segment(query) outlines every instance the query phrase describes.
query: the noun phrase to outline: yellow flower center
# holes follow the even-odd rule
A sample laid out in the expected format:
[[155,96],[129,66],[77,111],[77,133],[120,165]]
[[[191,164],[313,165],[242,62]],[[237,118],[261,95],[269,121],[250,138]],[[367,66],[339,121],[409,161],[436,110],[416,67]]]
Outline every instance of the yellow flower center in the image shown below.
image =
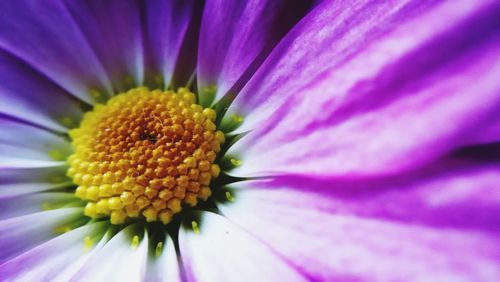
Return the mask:
[[137,88],[113,97],[104,105],[96,105],[93,110],[85,114],[79,128],[70,131],[74,153],[68,159],[69,167],[68,174],[78,186],[75,192],[76,196],[88,202],[84,211],[85,215],[93,218],[110,217],[111,224],[122,224],[129,218],[144,217],[148,222],[159,221],[167,224],[175,213],[181,211],[183,205],[195,206],[199,200],[206,200],[211,194],[210,184],[212,179],[219,175],[220,169],[214,162],[224,140],[224,134],[216,129],[215,123],[216,113],[213,109],[203,107],[195,103],[196,96],[183,87],[176,92],[155,90],[150,92],[147,88]]

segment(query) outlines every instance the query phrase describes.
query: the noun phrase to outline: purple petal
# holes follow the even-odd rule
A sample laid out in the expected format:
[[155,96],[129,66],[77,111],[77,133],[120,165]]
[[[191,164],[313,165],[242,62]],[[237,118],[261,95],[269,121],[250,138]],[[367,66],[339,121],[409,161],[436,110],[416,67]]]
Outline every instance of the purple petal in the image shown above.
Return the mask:
[[286,6],[286,1],[267,0],[231,1],[216,0],[208,1],[205,5],[202,21],[200,34],[197,71],[201,103],[208,104],[212,102],[213,96],[208,89],[216,86],[215,100],[221,98],[238,80],[259,55],[263,51],[270,50],[275,41],[286,27],[280,26],[295,17],[291,16],[278,21],[280,15],[286,8],[294,10],[298,7]]
[[500,212],[500,194],[497,190],[497,184],[500,180],[500,165],[494,164],[479,164],[453,160],[447,160],[417,171],[390,177],[317,179],[294,175],[277,176],[266,182],[257,183],[257,188],[266,189],[265,194],[271,198],[294,202],[297,205],[325,210],[332,213],[353,215],[361,217],[371,217],[383,220],[392,220],[439,227],[474,229],[480,231],[500,231],[500,218],[491,216]]
[[181,47],[193,14],[193,1],[174,1],[163,0],[159,1],[145,1],[146,23],[146,45],[150,55],[148,65],[151,69],[147,69],[155,76],[162,77],[161,85],[166,88],[172,85],[172,79]]
[[0,199],[9,198],[27,194],[36,193],[69,186],[71,185],[71,180],[66,175],[67,166],[65,162],[56,163],[52,162],[53,166],[24,168],[0,168]]
[[105,96],[112,92],[112,88],[103,66],[90,46],[80,28],[74,21],[71,14],[61,1],[51,1],[47,3],[42,3],[37,1],[22,0],[18,1],[0,1],[0,8],[2,15],[0,22],[0,48],[1,48],[28,63],[75,96],[89,103],[94,101],[90,94],[91,90],[100,91],[100,95]]
[[[44,156],[38,152],[34,151],[24,148],[18,148],[11,146],[5,146],[1,145],[0,148],[0,154],[3,155],[0,159],[0,170],[8,169],[29,168],[44,168],[58,166],[62,166],[66,162],[41,159],[37,158],[44,158]],[[31,158],[24,158],[28,156]],[[8,157],[7,154],[11,154]]]
[[8,261],[0,266],[0,277],[9,281],[53,281],[57,277],[72,264],[88,256],[92,253],[84,247],[84,238],[93,234],[95,230],[103,227],[103,222],[81,227],[66,233],[34,248]]
[[73,260],[71,264],[66,266],[64,269],[60,269],[58,276],[54,279],[57,281],[75,281],[74,278],[77,272],[98,252],[102,249],[104,245],[108,242],[111,237],[109,230],[97,228],[96,232],[92,234],[91,240],[92,246],[84,246],[84,251],[87,254],[80,256],[78,260]]
[[67,127],[75,126],[81,117],[82,111],[75,100],[70,95],[43,76],[21,61],[8,54],[0,49],[0,114],[4,114],[44,127],[61,132],[67,131]]
[[66,140],[61,137],[42,129],[22,123],[11,120],[0,116],[0,168],[17,167],[26,167],[53,166],[66,159],[71,151],[70,145]]
[[115,89],[119,91],[125,91],[137,85],[142,85],[144,78],[144,56],[141,27],[140,7],[138,2],[134,1],[108,0],[110,1],[65,1],[65,4],[92,49],[102,64],[112,83]]
[[7,118],[0,116],[0,144],[28,148],[45,153],[46,154],[53,150],[59,150],[62,156],[61,159],[64,159],[71,150],[69,142],[60,136],[43,129],[30,125]]
[[491,143],[500,142],[500,118],[496,119],[492,119],[491,124],[487,125],[485,129],[480,131],[475,138],[475,143],[478,144],[486,144]]
[[[446,57],[436,55],[452,51],[451,56],[459,51],[455,43],[474,42],[489,36],[484,32],[476,33],[477,29],[461,29],[463,25],[480,21],[481,17],[487,15],[490,21],[489,27],[491,32],[491,22],[495,15],[485,13],[494,1],[464,2],[457,4],[437,1],[434,6],[422,1],[401,1],[397,3],[368,0],[353,2],[324,1],[291,30],[266,60],[251,80],[234,101],[232,111],[248,116],[241,131],[246,131],[253,128],[281,106],[291,97],[300,93],[301,97],[314,94],[314,86],[323,80],[330,80],[330,84],[342,88],[325,96],[330,99],[342,96],[357,83],[366,81],[366,87],[374,87],[369,82],[386,69],[384,87],[395,75],[402,81],[413,78],[408,71],[418,66],[415,74],[427,71],[420,69],[426,65],[412,65],[413,68],[405,68],[407,73],[400,73],[411,59],[440,60]],[[453,38],[453,32],[462,34],[461,39]],[[396,70],[389,72],[392,65],[397,66],[404,65]],[[443,38],[448,32],[452,34],[452,38]],[[433,22],[433,28],[429,28],[428,22]],[[483,24],[489,25],[486,18]],[[447,39],[455,39],[447,43]]]
[[[241,131],[260,126],[241,140],[228,153],[240,156],[244,164],[233,172],[240,176],[274,174],[284,172],[332,175],[392,173],[418,166],[461,146],[479,141],[479,133],[498,121],[498,109],[500,101],[500,63],[496,59],[500,50],[500,37],[495,26],[499,19],[500,7],[480,6],[470,2],[459,4],[444,2],[440,6],[404,24],[398,25],[397,29],[375,40],[365,42],[364,49],[345,62],[319,75],[321,79],[313,82],[301,79],[289,69],[278,66],[261,88],[247,88],[236,105],[248,115]],[[278,81],[286,73],[296,81],[306,82],[301,86],[293,82],[290,86],[284,81]],[[264,99],[264,93],[272,93],[261,105],[258,99]],[[310,29],[304,36],[314,32],[315,25],[311,24]],[[255,107],[251,113],[242,107]],[[432,22],[436,29],[429,29],[428,22]],[[315,34],[330,34],[316,29]],[[305,68],[292,68],[300,73]],[[286,91],[278,90],[265,87],[278,87]],[[407,67],[410,61],[412,68]],[[323,58],[321,64],[327,60]]]
[[75,200],[76,200],[74,193],[57,192],[49,193],[38,193],[24,196],[10,197],[3,197],[2,189],[0,187],[0,220],[31,214],[49,209],[59,208]]
[[[273,250],[301,270],[317,281],[342,281],[351,279],[355,281],[494,281],[500,274],[498,267],[500,256],[497,232],[470,230],[443,225],[415,224],[419,220],[435,223],[448,220],[454,221],[452,212],[445,209],[463,205],[467,211],[478,197],[482,202],[476,206],[493,201],[498,208],[498,199],[488,201],[485,194],[491,190],[492,171],[487,171],[475,179],[485,184],[471,187],[472,179],[464,180],[459,174],[455,178],[446,176],[421,185],[422,191],[414,187],[396,187],[384,194],[367,190],[362,194],[356,189],[350,193],[350,187],[321,186],[317,188],[324,193],[306,192],[284,186],[279,182],[254,181],[236,184],[235,203],[218,206],[222,213],[234,222],[265,243]],[[476,220],[474,214],[466,216],[461,222]],[[468,192],[472,188],[480,190],[469,199],[472,193]],[[494,223],[493,217],[497,213],[489,213],[490,222]],[[334,195],[338,190],[346,190],[339,192],[342,196]],[[313,182],[309,181],[307,185],[312,188]],[[430,219],[431,213],[436,219]]]
[[180,251],[189,281],[306,281],[296,270],[287,265],[284,260],[274,254],[269,247],[263,244],[237,226],[220,215],[207,212],[202,214],[199,235],[191,230],[181,229],[179,236]]
[[3,252],[0,252],[0,264],[23,252],[32,248],[56,236],[56,229],[64,226],[82,215],[82,208],[62,208],[59,209],[32,214],[0,221],[0,248]]
[[[102,248],[95,252],[77,273],[73,277],[72,281],[144,281],[148,248],[148,237],[146,233],[139,245],[132,247],[132,232],[136,227],[131,225],[118,233],[105,244]],[[120,271],[112,271],[117,265],[120,266]]]

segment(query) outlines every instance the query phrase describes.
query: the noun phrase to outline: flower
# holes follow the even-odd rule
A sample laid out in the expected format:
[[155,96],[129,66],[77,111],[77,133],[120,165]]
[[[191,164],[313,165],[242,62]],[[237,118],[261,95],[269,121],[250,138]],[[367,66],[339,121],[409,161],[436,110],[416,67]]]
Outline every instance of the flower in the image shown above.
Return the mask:
[[499,229],[498,112],[500,100],[500,5],[499,1],[324,1],[308,4],[283,1],[159,1],[23,1],[0,2],[0,273],[2,280],[34,281],[90,280],[287,281],[496,281],[500,275],[498,233]]

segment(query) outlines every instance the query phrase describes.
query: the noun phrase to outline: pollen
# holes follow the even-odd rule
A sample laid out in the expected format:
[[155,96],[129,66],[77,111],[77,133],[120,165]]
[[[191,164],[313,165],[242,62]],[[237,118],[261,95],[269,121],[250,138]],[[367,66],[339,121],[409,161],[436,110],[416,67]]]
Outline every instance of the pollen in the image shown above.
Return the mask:
[[70,131],[74,152],[68,159],[69,168],[67,173],[76,185],[75,195],[87,202],[84,213],[91,218],[108,218],[112,224],[121,224],[132,218],[141,218],[148,222],[160,221],[166,224],[170,222],[173,215],[181,211],[184,207],[197,205],[198,201],[204,201],[211,196],[210,184],[220,173],[220,168],[214,162],[224,140],[224,134],[215,126],[216,112],[210,108],[204,108],[196,103],[196,96],[186,88],[180,88],[177,92],[156,90],[152,91],[146,88],[137,88],[115,96],[103,104],[97,104],[92,111],[85,113],[79,128]]

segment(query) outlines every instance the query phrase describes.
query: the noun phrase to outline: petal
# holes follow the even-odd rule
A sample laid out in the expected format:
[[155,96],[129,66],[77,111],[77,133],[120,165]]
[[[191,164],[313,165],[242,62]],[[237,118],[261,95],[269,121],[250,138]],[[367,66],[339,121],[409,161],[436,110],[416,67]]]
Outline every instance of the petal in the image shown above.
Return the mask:
[[65,160],[67,156],[71,153],[71,148],[69,142],[61,137],[42,129],[19,122],[0,116],[0,168],[7,167],[33,167],[57,164],[59,162]]
[[112,236],[109,230],[103,230],[97,229],[95,233],[90,236],[90,241],[85,242],[86,238],[83,238],[84,242],[84,247],[83,249],[86,254],[79,256],[77,260],[72,260],[70,264],[66,265],[64,269],[60,269],[58,276],[53,280],[59,282],[70,281],[74,281],[74,276],[95,254],[101,250],[103,246],[107,243]]
[[0,47],[10,53],[28,63],[72,94],[86,102],[92,103],[93,99],[90,94],[90,90],[101,91],[100,95],[106,95],[112,92],[111,85],[102,65],[81,31],[66,8],[61,1],[53,1],[47,3],[25,0],[18,1],[1,1],[0,8],[2,15],[0,19]]
[[420,170],[389,177],[359,178],[341,178],[321,179],[292,175],[277,176],[267,181],[250,182],[241,186],[260,191],[252,193],[257,196],[270,198],[265,202],[287,203],[294,206],[314,208],[332,213],[353,215],[361,217],[372,217],[376,219],[409,222],[413,224],[429,225],[434,227],[472,229],[480,231],[500,231],[500,218],[493,216],[500,211],[500,194],[497,190],[497,184],[500,180],[500,166],[496,164],[481,164],[452,160],[446,160]]
[[[75,276],[73,281],[142,281],[145,274],[145,270],[147,258],[148,244],[148,238],[146,234],[138,246],[131,246],[133,231],[138,227],[133,225],[121,231],[117,234],[99,250],[95,253]],[[117,271],[117,266],[119,266],[119,271]]]
[[0,114],[8,115],[19,119],[28,122],[60,132],[65,132],[67,128],[75,125],[81,119],[82,111],[75,100],[70,95],[26,64],[0,49]]
[[[452,51],[451,55],[459,54],[456,43],[468,42],[473,44],[477,41],[489,37],[487,32],[477,33],[476,27],[463,30],[461,25],[477,22],[483,16],[490,16],[481,23],[488,26],[491,32],[495,10],[489,14],[484,12],[495,1],[463,2],[458,5],[445,2],[436,2],[434,6],[422,1],[400,1],[393,3],[367,0],[363,1],[339,3],[335,1],[324,1],[312,11],[288,33],[273,51],[235,100],[229,112],[241,113],[247,117],[240,131],[244,132],[254,128],[287,102],[289,98],[298,94],[302,97],[313,95],[317,82],[325,80],[340,89],[326,95],[322,93],[316,94],[313,98],[336,99],[358,83],[370,82],[385,70],[384,86],[396,77],[401,80],[414,78],[407,73],[402,73],[403,68],[409,71],[416,67],[415,74],[426,71],[423,64],[414,65],[410,68],[405,68],[408,62],[417,59],[426,63],[432,59],[446,59],[441,54]],[[463,35],[458,39],[452,36],[457,32]],[[401,68],[389,72],[392,65]],[[428,22],[432,22],[434,28],[429,28]],[[376,86],[366,83],[366,88]],[[450,32],[452,37],[444,38]],[[445,44],[450,38],[454,41]],[[475,37],[470,33],[476,33]],[[331,103],[331,107],[337,103]]]
[[13,146],[5,145],[0,145],[0,152],[3,156],[0,160],[0,170],[14,168],[35,168],[39,167],[41,168],[57,166],[65,164],[63,162],[59,162],[51,160],[45,159],[45,155],[41,154],[37,151],[30,150],[26,148],[17,148]]
[[71,180],[66,175],[66,170],[67,168],[65,163],[61,163],[53,166],[30,168],[0,168],[0,199],[13,197],[26,194],[34,193],[65,187],[71,186],[72,184]]
[[125,91],[135,86],[143,84],[144,74],[144,69],[143,44],[142,39],[140,10],[139,3],[135,1],[127,1],[114,0],[110,1],[65,1],[66,6],[94,52],[104,67],[106,74],[108,74],[114,88],[120,91]]
[[68,141],[60,136],[43,129],[0,116],[0,144],[26,148],[49,155],[50,151],[55,150],[59,150],[61,155],[60,159],[64,159],[71,151],[70,145]]
[[172,85],[172,79],[174,71],[181,48],[181,47],[193,14],[193,1],[172,1],[163,0],[159,1],[149,1],[145,2],[146,38],[146,47],[150,55],[148,63],[149,71],[153,73],[159,73],[160,75],[153,75],[154,79],[158,80],[162,77],[162,81],[158,83],[167,88]]
[[10,197],[2,197],[0,194],[0,220],[34,213],[62,207],[66,205],[76,204],[80,201],[75,197],[73,193],[57,192],[53,193],[38,193],[24,196]]
[[[189,281],[303,281],[306,280],[283,260],[272,252],[269,247],[263,244],[221,216],[216,214],[205,212],[202,216],[200,226],[200,234],[181,228],[179,239],[180,251]],[[258,271],[255,270],[258,265]]]
[[500,142],[500,118],[496,119],[495,117],[485,128],[485,129],[480,131],[475,138],[475,143],[478,144],[486,144],[491,143]]
[[[292,96],[281,96],[276,92],[260,107],[249,100],[245,107],[253,105],[256,109],[245,119],[255,125],[260,121],[259,127],[240,141],[228,152],[242,157],[243,165],[233,173],[239,176],[259,176],[284,172],[323,175],[337,175],[394,173],[421,165],[463,145],[475,142],[480,131],[488,127],[497,120],[500,82],[497,78],[500,73],[500,63],[495,59],[500,49],[500,38],[495,25],[500,7],[477,7],[471,2],[456,5],[444,1],[440,6],[376,40],[367,46],[352,59],[342,65],[322,74],[323,78],[306,86],[291,92],[301,94]],[[440,28],[431,30],[421,22],[431,22]],[[275,98],[284,103],[278,111]],[[288,87],[284,81],[272,87]],[[406,68],[407,63],[412,61],[412,68]],[[252,99],[260,96],[253,91]],[[269,118],[269,111],[276,112]]]
[[84,238],[88,236],[97,238],[100,237],[98,233],[100,229],[104,226],[104,222],[87,225],[73,230],[55,238],[28,251],[8,261],[0,266],[0,277],[12,281],[52,281],[56,277],[65,269],[78,260],[91,254],[85,245]]
[[[294,20],[298,15],[289,15],[279,20],[282,12],[287,11],[303,12],[285,1],[254,0],[248,1],[232,1],[214,0],[206,2],[203,15],[200,34],[198,58],[198,88],[201,92],[200,99],[202,104],[211,104],[215,94],[216,101],[227,93],[259,55],[263,51],[268,52],[280,36]],[[213,86],[217,86],[216,93],[211,93]]]
[[[166,282],[181,282],[180,271],[180,265],[179,265],[175,248],[173,241],[168,235],[163,242],[161,253],[155,253],[156,257],[150,256],[148,263],[145,281]],[[156,252],[158,248],[157,244],[157,247]]]
[[31,214],[0,221],[0,248],[2,251],[0,254],[0,264],[21,253],[34,247],[56,236],[58,229],[62,228],[80,217],[83,213],[82,208],[63,208],[59,209]]
[[[276,252],[290,261],[294,265],[310,275],[315,281],[342,281],[346,280],[363,281],[494,281],[500,272],[497,266],[500,258],[500,248],[497,243],[497,234],[444,227],[439,227],[414,224],[410,217],[406,220],[392,220],[376,212],[385,210],[397,216],[398,211],[390,208],[397,204],[389,201],[399,200],[403,210],[411,210],[417,214],[422,206],[411,206],[412,191],[406,198],[401,191],[399,197],[405,199],[407,203],[390,194],[386,203],[382,205],[383,196],[373,198],[376,203],[370,203],[368,193],[365,200],[360,200],[356,211],[345,206],[355,207],[355,203],[346,202],[327,195],[317,196],[263,182],[240,183],[235,194],[235,204],[220,205],[221,212],[231,220],[268,245]],[[453,202],[453,197],[464,193],[460,191],[455,191],[449,198],[445,197],[443,202]],[[361,212],[364,203],[369,203],[368,212]],[[427,195],[429,203],[443,195],[436,195],[433,199]],[[415,202],[424,201],[424,191]],[[423,215],[431,208],[424,206]],[[435,216],[439,217],[438,211]]]

